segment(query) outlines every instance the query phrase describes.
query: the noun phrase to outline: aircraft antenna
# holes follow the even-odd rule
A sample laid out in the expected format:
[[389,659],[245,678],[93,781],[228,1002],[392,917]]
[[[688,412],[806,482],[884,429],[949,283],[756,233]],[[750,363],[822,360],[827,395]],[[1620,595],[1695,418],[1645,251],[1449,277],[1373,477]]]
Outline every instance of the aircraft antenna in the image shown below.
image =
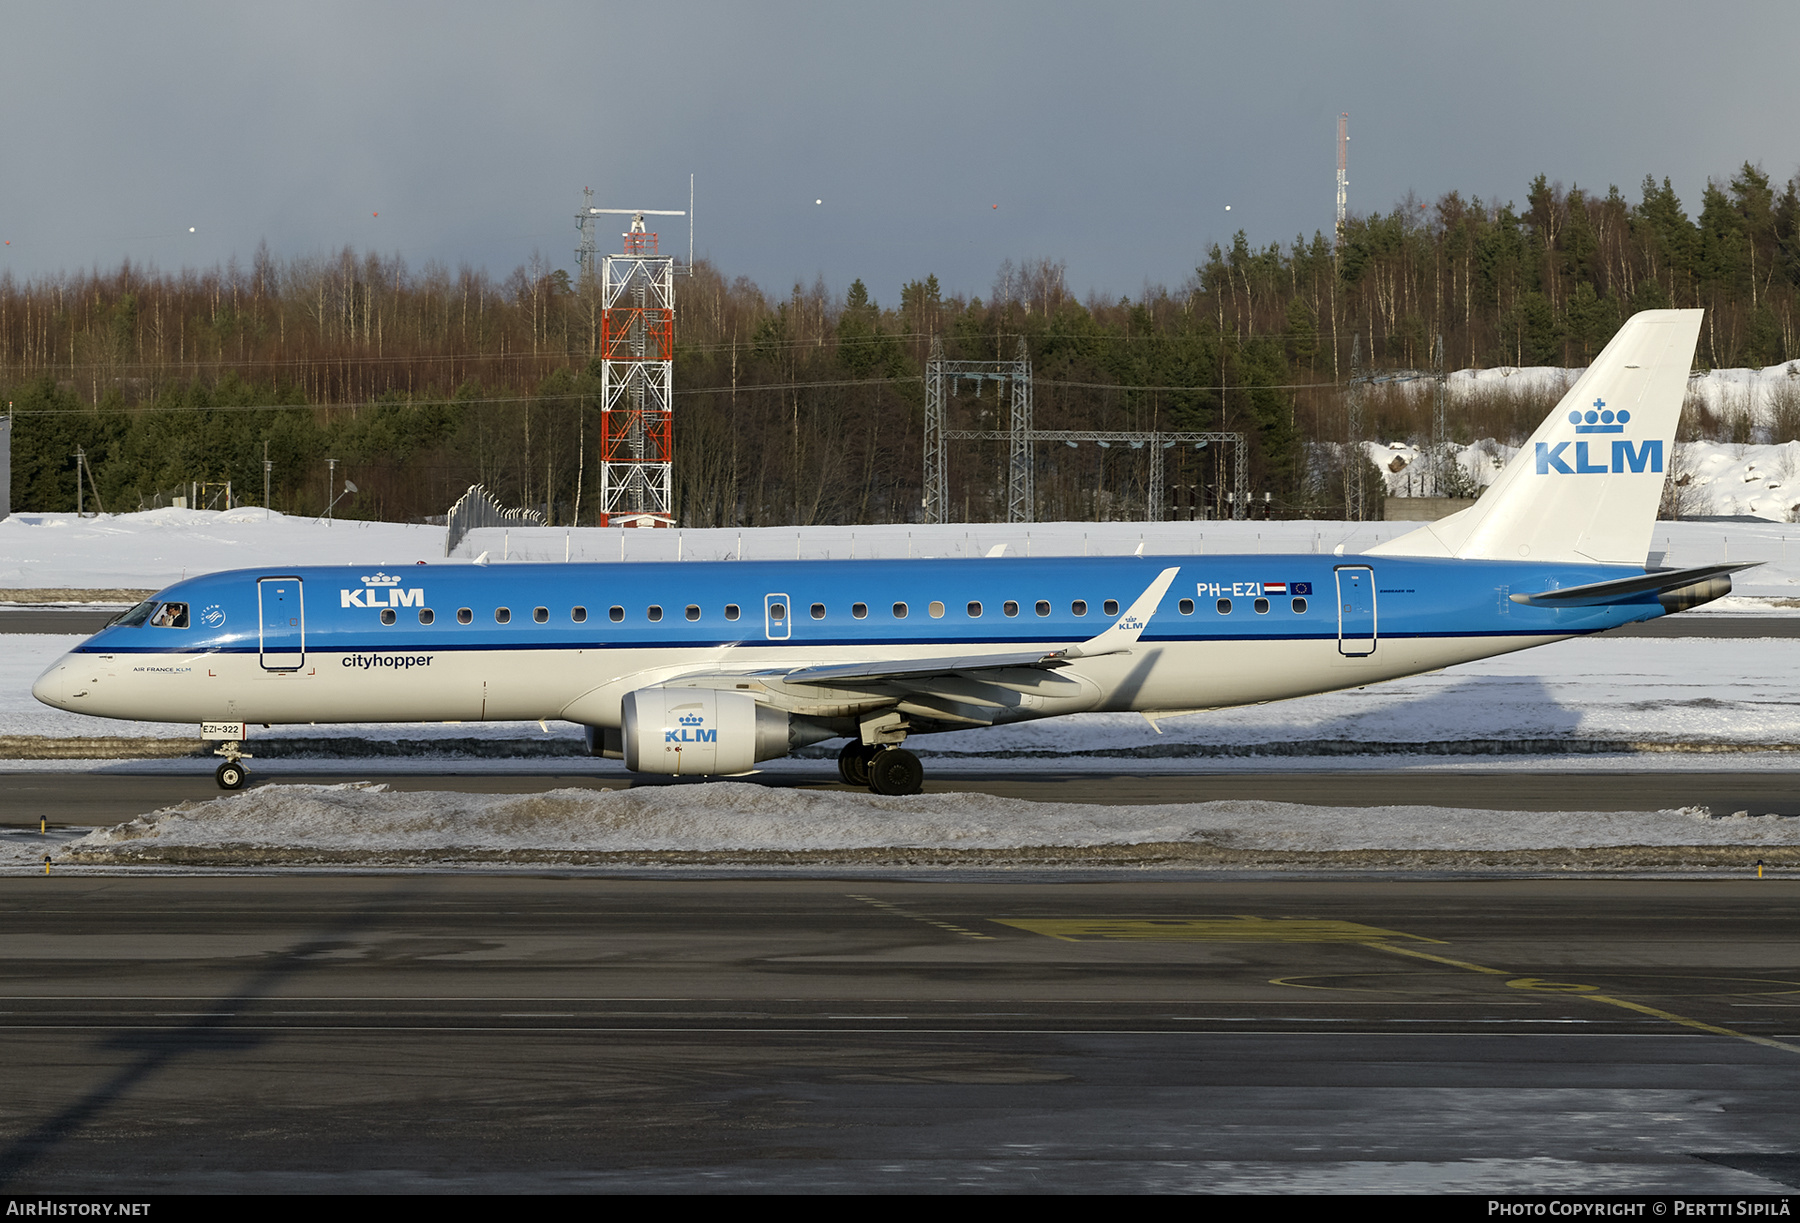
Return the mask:
[[1347,209],[1347,176],[1348,112],[1343,112],[1338,116],[1337,140],[1336,201],[1335,232],[1337,243],[1342,241]]

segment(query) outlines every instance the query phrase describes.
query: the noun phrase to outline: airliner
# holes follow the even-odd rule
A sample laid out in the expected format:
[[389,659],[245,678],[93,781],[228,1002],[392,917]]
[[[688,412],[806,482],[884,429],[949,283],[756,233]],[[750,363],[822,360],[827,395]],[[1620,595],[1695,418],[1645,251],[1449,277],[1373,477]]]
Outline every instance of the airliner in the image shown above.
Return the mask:
[[1648,551],[1703,311],[1666,309],[1633,315],[1473,506],[1358,554],[1304,554],[611,564],[423,564],[375,567],[254,567],[186,579],[135,607],[53,664],[32,689],[49,706],[101,717],[197,723],[223,759],[216,778],[226,790],[244,785],[247,730],[284,723],[456,722],[556,719],[584,726],[589,750],[643,774],[733,776],[808,745],[842,737],[841,778],[889,796],[919,792],[924,768],[904,744],[913,737],[1093,711],[1136,711],[1150,719],[1357,687],[1567,639],[1687,609],[1729,593],[1732,564],[1666,569]]

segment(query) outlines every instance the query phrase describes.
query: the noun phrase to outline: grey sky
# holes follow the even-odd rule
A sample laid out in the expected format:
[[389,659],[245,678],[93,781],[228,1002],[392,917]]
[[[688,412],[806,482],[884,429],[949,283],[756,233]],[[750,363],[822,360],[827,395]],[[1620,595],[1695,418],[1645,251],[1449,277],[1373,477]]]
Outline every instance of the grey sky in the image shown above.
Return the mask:
[[[283,257],[350,246],[508,273],[535,251],[569,269],[583,185],[605,206],[685,207],[689,171],[697,176],[699,253],[777,293],[821,274],[836,293],[858,275],[890,305],[904,280],[936,273],[947,289],[986,294],[1003,258],[1066,259],[1075,291],[1135,295],[1147,282],[1182,283],[1211,244],[1242,228],[1259,244],[1331,228],[1336,113],[1351,112],[1351,208],[1387,210],[1410,189],[1428,202],[1447,189],[1520,202],[1534,173],[1600,190],[1615,182],[1635,201],[1644,174],[1667,175],[1694,212],[1707,176],[1725,178],[1748,159],[1783,181],[1800,167],[1800,4],[1696,5],[1652,0],[1627,4],[686,4],[6,4],[0,58],[6,116],[0,138],[0,267],[23,277],[134,258],[167,269],[249,258],[261,239]],[[659,228],[686,244],[677,220]]]

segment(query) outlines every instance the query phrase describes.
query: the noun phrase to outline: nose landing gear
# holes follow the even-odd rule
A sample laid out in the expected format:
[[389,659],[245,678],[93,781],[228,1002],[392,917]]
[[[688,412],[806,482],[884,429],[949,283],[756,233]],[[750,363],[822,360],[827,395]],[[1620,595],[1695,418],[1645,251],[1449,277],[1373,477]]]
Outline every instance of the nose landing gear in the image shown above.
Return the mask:
[[250,755],[242,751],[241,741],[227,741],[213,753],[226,758],[215,771],[215,778],[221,789],[231,791],[241,789],[247,778],[247,770],[240,762]]

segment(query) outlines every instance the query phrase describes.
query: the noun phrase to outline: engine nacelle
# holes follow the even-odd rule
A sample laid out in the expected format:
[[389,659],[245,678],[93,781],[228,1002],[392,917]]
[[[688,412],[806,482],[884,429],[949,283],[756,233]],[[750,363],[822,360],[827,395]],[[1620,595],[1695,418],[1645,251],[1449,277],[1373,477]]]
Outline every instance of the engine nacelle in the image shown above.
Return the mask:
[[786,756],[797,744],[795,730],[803,742],[815,742],[832,734],[822,728],[816,735],[795,726],[787,712],[767,708],[745,692],[712,689],[652,687],[625,694],[622,705],[623,723],[620,734],[626,767],[635,771],[673,775],[716,775],[748,772],[757,761]]

